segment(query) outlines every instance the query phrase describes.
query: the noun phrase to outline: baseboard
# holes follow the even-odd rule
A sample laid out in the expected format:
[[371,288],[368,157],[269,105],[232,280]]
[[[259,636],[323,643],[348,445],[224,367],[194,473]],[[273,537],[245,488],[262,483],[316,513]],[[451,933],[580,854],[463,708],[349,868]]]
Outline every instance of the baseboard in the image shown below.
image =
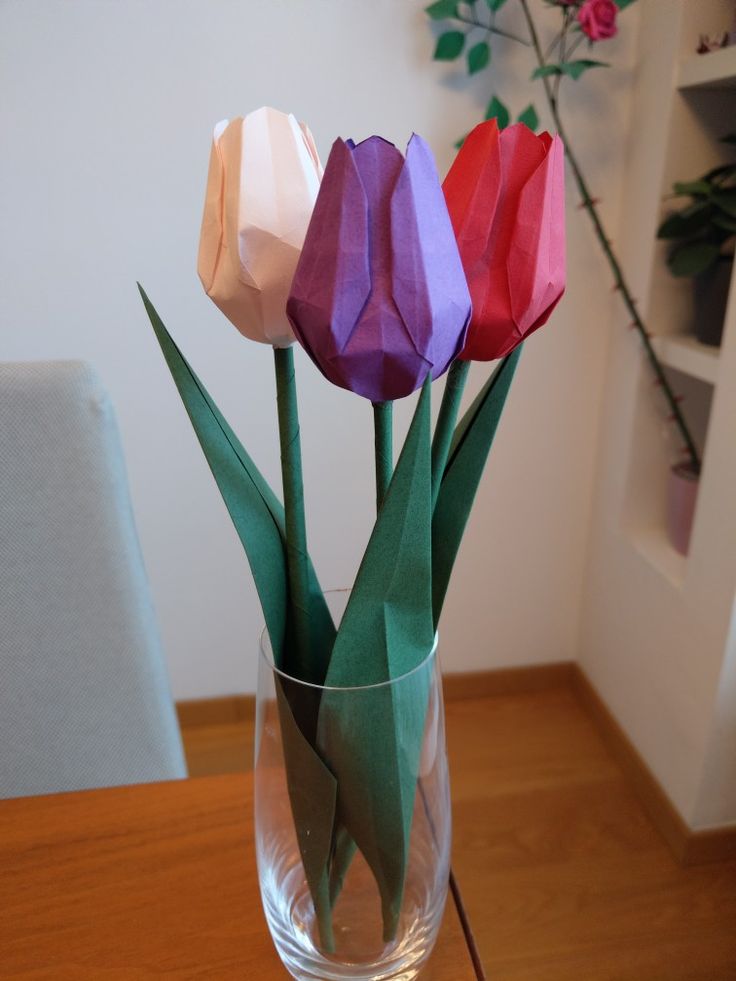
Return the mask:
[[252,720],[255,714],[255,695],[241,694],[200,699],[180,701],[176,703],[176,708],[179,724],[183,728],[195,728],[206,726],[234,724]]
[[574,664],[570,661],[537,664],[510,668],[502,668],[475,672],[449,673],[443,675],[443,690],[445,699],[449,701],[509,694],[526,693],[570,686]]
[[686,866],[722,861],[736,857],[736,825],[699,831],[690,829],[659,782],[611,712],[602,698],[578,664],[574,664],[571,676],[573,690],[581,703],[589,713],[606,745],[625,773],[643,808],[679,863]]
[[[571,682],[573,662],[556,662],[552,663],[465,673],[452,673],[443,675],[444,698],[449,701],[505,694],[524,693],[569,686]],[[175,703],[179,723],[182,728],[232,724],[253,719],[255,712],[255,696],[251,694],[238,694],[191,700],[183,700]]]
[[[697,865],[736,858],[736,825],[694,832],[689,828],[648,766],[578,664],[568,661],[466,673],[450,673],[443,676],[444,695],[448,702],[476,698],[543,691],[563,687],[571,689],[594,723],[610,751],[621,767],[645,811],[679,863],[683,865]],[[177,702],[176,708],[181,728],[191,728],[252,722],[255,712],[255,697],[251,695],[233,695]]]

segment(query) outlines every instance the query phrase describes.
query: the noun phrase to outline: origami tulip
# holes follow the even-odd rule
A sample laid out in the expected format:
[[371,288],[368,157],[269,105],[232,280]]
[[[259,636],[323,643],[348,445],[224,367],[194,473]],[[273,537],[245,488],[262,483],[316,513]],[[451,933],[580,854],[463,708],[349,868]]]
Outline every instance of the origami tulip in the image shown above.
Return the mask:
[[218,123],[214,131],[197,269],[205,291],[236,328],[248,338],[281,347],[289,346],[294,339],[285,311],[289,289],[319,187],[322,170],[311,132],[291,115],[264,107],[244,117]]
[[477,125],[464,142],[444,182],[443,188],[473,301],[473,311],[467,341],[460,357],[467,360],[493,360],[504,356],[546,322],[565,290],[564,149],[560,138],[544,133],[539,137],[521,123],[499,132],[495,119]]
[[325,376],[333,383],[379,403],[408,395],[421,385],[429,372],[434,379],[444,372],[463,345],[470,312],[470,298],[446,206],[430,150],[422,139],[414,135],[409,143],[405,159],[393,144],[374,136],[357,145],[338,139],[333,146],[291,288],[287,311],[296,336]]

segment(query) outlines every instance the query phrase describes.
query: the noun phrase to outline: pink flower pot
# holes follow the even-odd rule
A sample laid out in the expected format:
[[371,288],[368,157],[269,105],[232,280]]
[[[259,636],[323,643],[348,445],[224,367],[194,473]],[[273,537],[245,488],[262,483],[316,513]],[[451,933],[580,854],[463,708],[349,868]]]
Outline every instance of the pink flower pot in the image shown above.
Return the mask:
[[698,475],[689,463],[674,465],[670,471],[668,485],[667,518],[668,536],[673,547],[682,555],[687,556],[699,485]]

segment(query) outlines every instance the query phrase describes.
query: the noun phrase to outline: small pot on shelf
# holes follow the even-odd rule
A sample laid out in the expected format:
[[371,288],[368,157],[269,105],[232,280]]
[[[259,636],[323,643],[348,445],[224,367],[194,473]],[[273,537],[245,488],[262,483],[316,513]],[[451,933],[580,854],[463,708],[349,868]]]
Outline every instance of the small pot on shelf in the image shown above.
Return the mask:
[[669,476],[667,494],[667,529],[670,542],[679,554],[686,556],[688,551],[697,498],[699,483],[699,471],[689,461],[671,466]]
[[706,270],[693,278],[695,317],[694,332],[698,341],[709,346],[719,346],[721,342],[732,274],[733,256],[724,256]]

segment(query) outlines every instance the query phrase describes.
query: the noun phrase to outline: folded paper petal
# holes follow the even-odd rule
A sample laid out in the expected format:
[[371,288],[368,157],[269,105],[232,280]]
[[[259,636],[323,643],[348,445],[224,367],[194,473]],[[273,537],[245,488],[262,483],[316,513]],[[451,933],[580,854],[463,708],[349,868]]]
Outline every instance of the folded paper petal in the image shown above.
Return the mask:
[[197,269],[206,292],[234,325],[247,337],[277,346],[288,346],[294,339],[284,308],[319,186],[321,166],[310,131],[291,116],[266,107],[244,117],[218,124],[214,134]]
[[376,136],[357,144],[339,139],[333,146],[292,285],[287,310],[295,334],[324,375],[333,383],[377,402],[402,397],[419,388],[427,374],[438,377],[463,345],[471,301],[430,150],[417,136],[409,144],[406,161],[394,145]]
[[499,132],[494,119],[477,126],[467,138],[443,184],[444,191],[473,301],[473,312],[467,339],[461,358],[489,361],[503,356],[546,321],[565,290],[564,174],[562,144],[558,137],[537,136],[521,123]]

